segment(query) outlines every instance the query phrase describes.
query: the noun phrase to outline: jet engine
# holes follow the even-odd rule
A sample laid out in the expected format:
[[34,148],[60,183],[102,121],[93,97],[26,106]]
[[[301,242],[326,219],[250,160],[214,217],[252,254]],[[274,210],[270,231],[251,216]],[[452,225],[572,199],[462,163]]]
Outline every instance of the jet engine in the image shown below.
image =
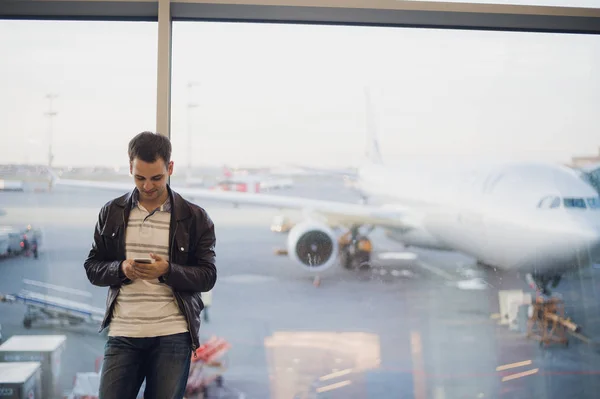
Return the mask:
[[306,271],[319,272],[327,269],[335,263],[338,253],[338,242],[337,237],[331,228],[324,224],[313,220],[308,220],[295,225],[289,232],[287,240],[287,248],[288,256],[302,266]]

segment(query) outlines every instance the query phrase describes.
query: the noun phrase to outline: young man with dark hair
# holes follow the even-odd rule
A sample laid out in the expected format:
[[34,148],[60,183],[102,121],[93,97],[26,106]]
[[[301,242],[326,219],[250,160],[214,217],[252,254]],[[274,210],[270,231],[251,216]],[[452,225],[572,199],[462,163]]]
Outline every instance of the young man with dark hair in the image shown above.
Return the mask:
[[95,230],[92,248],[84,264],[88,279],[95,286],[109,286],[106,312],[100,331],[110,326],[102,369],[99,394],[99,399],[135,399],[145,378],[146,380],[144,399],[183,399],[189,371],[191,355],[199,346],[200,314],[204,306],[200,293],[211,291],[216,281],[214,225],[204,209],[185,200],[168,186],[168,177],[172,174],[171,143],[167,137],[150,132],[142,132],[131,140],[128,148],[131,173],[136,185],[131,192],[110,201],[101,208]]

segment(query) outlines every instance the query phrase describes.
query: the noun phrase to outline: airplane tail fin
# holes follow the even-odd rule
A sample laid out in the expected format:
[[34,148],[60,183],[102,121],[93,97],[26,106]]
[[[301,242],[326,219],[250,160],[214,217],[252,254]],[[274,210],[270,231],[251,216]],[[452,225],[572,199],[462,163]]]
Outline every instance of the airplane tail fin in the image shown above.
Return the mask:
[[377,164],[383,164],[383,160],[380,149],[375,121],[375,117],[371,102],[369,89],[365,88],[366,114],[366,150],[365,157],[370,163]]

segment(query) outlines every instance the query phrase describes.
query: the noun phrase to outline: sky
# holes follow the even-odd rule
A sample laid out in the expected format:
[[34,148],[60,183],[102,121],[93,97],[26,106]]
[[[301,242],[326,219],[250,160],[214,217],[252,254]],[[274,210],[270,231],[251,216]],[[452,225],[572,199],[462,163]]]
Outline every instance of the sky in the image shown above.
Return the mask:
[[[600,143],[600,36],[534,33],[443,30],[396,28],[189,22],[173,23],[172,127],[173,159],[180,169],[188,164],[188,134],[191,130],[192,165],[235,165],[248,166],[296,164],[321,167],[352,166],[362,161],[367,133],[364,89],[369,89],[373,111],[371,117],[385,159],[457,157],[492,157],[568,162],[574,155],[597,155]],[[157,23],[130,22],[0,21],[0,140],[0,163],[46,162],[51,129],[55,166],[127,166],[127,143],[137,132],[156,129]],[[49,111],[48,93],[57,94],[52,129],[45,113]]]

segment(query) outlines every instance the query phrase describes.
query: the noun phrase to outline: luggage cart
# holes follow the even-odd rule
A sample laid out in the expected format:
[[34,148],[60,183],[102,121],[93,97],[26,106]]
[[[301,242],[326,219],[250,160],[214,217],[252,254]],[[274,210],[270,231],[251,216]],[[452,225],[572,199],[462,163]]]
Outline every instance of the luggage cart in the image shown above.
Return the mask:
[[80,301],[71,300],[58,296],[49,295],[39,292],[40,288],[49,291],[55,291],[71,296],[76,295],[83,297],[91,298],[91,294],[87,292],[32,280],[23,280],[23,284],[29,288],[23,289],[16,294],[0,294],[0,302],[11,303],[20,303],[26,305],[26,312],[23,321],[23,326],[28,329],[32,327],[34,322],[38,322],[42,321],[46,324],[69,326],[94,323],[94,325],[98,325],[102,322],[104,315],[104,309],[93,307]]
[[223,384],[223,374],[227,370],[228,362],[227,353],[231,346],[225,339],[213,336],[202,344],[193,355],[185,394],[186,399],[207,399],[212,397],[208,395],[213,392],[209,387],[214,384],[219,393],[226,393],[226,388]]

